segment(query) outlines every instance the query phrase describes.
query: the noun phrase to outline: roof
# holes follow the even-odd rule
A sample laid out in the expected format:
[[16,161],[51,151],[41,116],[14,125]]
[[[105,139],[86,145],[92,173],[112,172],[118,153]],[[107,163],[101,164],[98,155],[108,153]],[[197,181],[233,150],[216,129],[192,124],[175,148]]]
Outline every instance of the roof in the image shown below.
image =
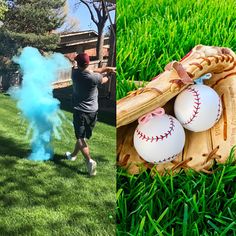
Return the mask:
[[[87,31],[82,31],[65,33],[59,34],[60,38],[59,48],[60,47],[67,47],[81,45],[93,45],[95,46],[98,39],[98,33],[93,30],[85,30]],[[108,45],[109,43],[109,37],[104,37],[104,45]]]
[[98,36],[98,33],[96,31],[92,30],[89,30],[85,31],[81,31],[75,32],[63,33],[59,34],[61,38],[66,37],[74,36],[79,35],[87,34],[91,34],[95,36]]
[[[97,42],[97,38],[92,38],[88,39],[78,40],[74,40],[67,42],[63,42],[62,44],[62,42],[58,45],[63,46],[72,46],[84,44],[95,43]],[[105,44],[108,43],[109,39],[109,37],[104,37],[104,42]]]

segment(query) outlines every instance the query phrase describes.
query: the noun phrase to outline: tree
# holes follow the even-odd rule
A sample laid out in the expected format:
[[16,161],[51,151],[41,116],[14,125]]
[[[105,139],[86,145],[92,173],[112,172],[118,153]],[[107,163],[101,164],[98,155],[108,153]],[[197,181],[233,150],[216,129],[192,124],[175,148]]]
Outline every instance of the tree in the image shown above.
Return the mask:
[[109,66],[113,66],[113,68],[116,64],[116,24],[112,24],[110,27],[110,37],[109,35],[110,39],[109,42],[110,46],[109,51],[108,64]]
[[17,52],[20,47],[29,46],[33,46],[43,50],[51,50],[56,48],[59,41],[59,36],[53,33],[53,31],[61,26],[64,22],[65,17],[62,13],[62,8],[65,3],[65,0],[8,0],[7,3],[8,9],[3,20],[2,19],[3,25],[0,29],[1,45],[1,52],[5,54],[5,56],[11,56]]
[[68,0],[63,8],[63,12],[66,17],[65,16],[65,21],[64,23],[58,31],[58,32],[63,33],[75,32],[79,31],[79,27],[80,23],[78,19],[78,18],[75,17],[69,14],[69,5]]
[[1,21],[4,17],[4,15],[7,10],[7,6],[5,1],[4,0],[0,0],[0,19]]
[[10,59],[17,54],[19,49],[28,46],[36,47],[42,51],[47,51],[55,49],[60,39],[58,35],[53,33],[55,29],[59,28],[64,22],[65,17],[62,10],[66,0],[6,0],[7,7],[7,11],[2,21],[3,25],[0,29],[0,73],[8,79],[12,76],[17,69],[15,64]]
[[[101,62],[103,58],[103,53],[104,35],[104,30],[105,24],[108,19],[109,15],[109,12],[115,10],[116,6],[116,4],[106,1],[100,0],[102,1],[94,0],[80,0],[88,9],[90,13],[91,17],[91,20],[94,22],[97,27],[98,35],[98,39],[96,49],[97,59]],[[96,13],[96,17],[95,15]]]

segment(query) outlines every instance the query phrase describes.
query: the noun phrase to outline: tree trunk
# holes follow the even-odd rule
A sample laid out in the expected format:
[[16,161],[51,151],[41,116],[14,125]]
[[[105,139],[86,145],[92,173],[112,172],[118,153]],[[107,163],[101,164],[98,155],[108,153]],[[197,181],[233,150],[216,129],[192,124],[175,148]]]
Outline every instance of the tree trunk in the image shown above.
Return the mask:
[[[110,28],[110,34],[109,45],[110,45],[109,49],[108,66],[110,66],[115,67],[116,65],[116,24],[113,24],[112,26],[114,30],[115,31],[111,30]],[[114,32],[114,35],[113,33]]]
[[[110,38],[109,43],[110,47],[109,49],[108,66],[110,66],[115,67],[116,65],[116,29],[116,24],[112,24],[114,25],[110,26],[114,28],[110,28]],[[113,104],[115,108],[116,94],[116,78],[115,74],[110,74],[109,77],[110,77],[108,91],[108,97],[113,103]]]
[[102,29],[98,29],[98,38],[96,50],[97,58],[99,61],[99,66],[97,67],[102,67],[103,54],[103,50],[104,40],[103,27]]

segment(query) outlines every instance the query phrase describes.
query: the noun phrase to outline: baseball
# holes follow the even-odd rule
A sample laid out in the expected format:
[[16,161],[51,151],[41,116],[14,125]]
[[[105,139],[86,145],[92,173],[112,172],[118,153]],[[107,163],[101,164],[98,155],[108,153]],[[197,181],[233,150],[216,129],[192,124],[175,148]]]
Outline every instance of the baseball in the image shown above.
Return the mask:
[[180,93],[177,97],[175,101],[174,108],[175,116],[186,129],[196,132],[206,131],[207,130],[214,126],[214,125],[219,119],[221,115],[222,111],[222,106],[220,98],[216,92],[211,88],[205,85],[191,85],[185,90]]
[[139,123],[135,131],[134,136],[134,146],[136,150],[141,157],[148,162],[154,163],[156,164],[161,163],[168,162],[176,158],[178,154],[182,151],[185,143],[185,133],[183,128],[177,119],[169,115],[164,114],[164,115],[157,117],[152,117],[145,123]]

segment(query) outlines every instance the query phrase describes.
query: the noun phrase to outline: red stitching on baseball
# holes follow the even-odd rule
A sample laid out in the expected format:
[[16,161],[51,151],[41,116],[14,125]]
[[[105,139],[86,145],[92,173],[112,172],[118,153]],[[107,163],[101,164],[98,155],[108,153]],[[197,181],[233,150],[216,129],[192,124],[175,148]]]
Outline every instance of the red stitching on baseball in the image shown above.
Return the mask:
[[153,141],[155,140],[157,142],[160,140],[162,140],[166,138],[168,138],[168,136],[171,136],[175,126],[173,117],[169,116],[168,116],[170,123],[168,131],[163,134],[162,134],[158,136],[152,136],[150,137],[141,132],[140,130],[136,129],[136,132],[139,138],[147,142],[148,141],[154,142]]
[[217,116],[215,121],[216,123],[219,119],[220,117],[221,105],[221,101],[219,97],[218,108]]
[[200,100],[200,96],[199,91],[194,88],[188,87],[187,90],[188,91],[192,93],[194,98],[194,103],[195,105],[193,106],[194,110],[193,108],[193,113],[192,115],[187,122],[183,123],[183,125],[186,125],[190,123],[196,118],[198,113],[199,113],[200,106],[201,104]]
[[164,160],[154,161],[154,164],[161,163],[169,161],[169,162],[176,158],[178,154],[176,154],[170,157],[162,159]]

